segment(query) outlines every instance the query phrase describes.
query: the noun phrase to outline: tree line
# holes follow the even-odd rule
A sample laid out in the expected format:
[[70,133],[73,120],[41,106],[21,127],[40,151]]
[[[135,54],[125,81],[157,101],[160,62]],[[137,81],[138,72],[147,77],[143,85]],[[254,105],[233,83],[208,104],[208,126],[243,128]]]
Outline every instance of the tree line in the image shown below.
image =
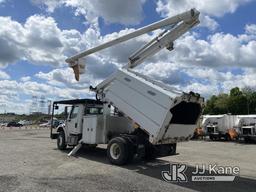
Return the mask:
[[235,87],[230,90],[229,94],[222,93],[218,95],[214,95],[209,98],[206,103],[205,109],[204,110],[204,114],[209,114],[213,115],[218,114],[223,114],[230,113],[234,115],[255,114],[256,114],[256,90],[253,89],[248,87],[241,89],[241,90],[237,87]]

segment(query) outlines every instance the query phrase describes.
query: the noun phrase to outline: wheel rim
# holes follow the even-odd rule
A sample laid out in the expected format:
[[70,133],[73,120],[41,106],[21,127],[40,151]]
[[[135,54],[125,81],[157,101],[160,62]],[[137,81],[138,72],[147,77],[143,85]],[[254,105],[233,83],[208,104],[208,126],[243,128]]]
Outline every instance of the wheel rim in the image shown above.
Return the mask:
[[112,158],[116,160],[117,158],[118,160],[121,154],[121,149],[119,145],[115,143],[113,143],[110,148],[110,154]]

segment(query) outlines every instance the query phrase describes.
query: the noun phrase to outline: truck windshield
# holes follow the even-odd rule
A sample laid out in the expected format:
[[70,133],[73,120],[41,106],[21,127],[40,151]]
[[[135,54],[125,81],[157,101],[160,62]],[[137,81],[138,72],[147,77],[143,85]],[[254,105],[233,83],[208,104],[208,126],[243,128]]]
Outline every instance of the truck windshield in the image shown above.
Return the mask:
[[99,107],[87,107],[85,110],[85,115],[92,115],[103,114],[103,108]]

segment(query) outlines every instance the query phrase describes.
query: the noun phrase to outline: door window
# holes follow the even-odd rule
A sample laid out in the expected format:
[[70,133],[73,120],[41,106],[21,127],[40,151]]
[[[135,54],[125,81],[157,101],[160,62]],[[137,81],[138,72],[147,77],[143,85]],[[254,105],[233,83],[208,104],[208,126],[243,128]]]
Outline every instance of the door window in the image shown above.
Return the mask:
[[77,117],[79,111],[79,107],[78,106],[74,106],[72,109],[70,117],[70,119],[73,119]]

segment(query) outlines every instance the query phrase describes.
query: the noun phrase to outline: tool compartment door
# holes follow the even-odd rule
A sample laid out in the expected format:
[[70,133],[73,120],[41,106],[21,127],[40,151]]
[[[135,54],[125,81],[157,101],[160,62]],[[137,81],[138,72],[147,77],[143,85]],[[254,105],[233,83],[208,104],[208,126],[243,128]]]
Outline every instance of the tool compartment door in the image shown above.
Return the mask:
[[82,137],[83,143],[90,144],[95,144],[102,143],[103,141],[103,115],[89,115],[83,117],[83,135]]

